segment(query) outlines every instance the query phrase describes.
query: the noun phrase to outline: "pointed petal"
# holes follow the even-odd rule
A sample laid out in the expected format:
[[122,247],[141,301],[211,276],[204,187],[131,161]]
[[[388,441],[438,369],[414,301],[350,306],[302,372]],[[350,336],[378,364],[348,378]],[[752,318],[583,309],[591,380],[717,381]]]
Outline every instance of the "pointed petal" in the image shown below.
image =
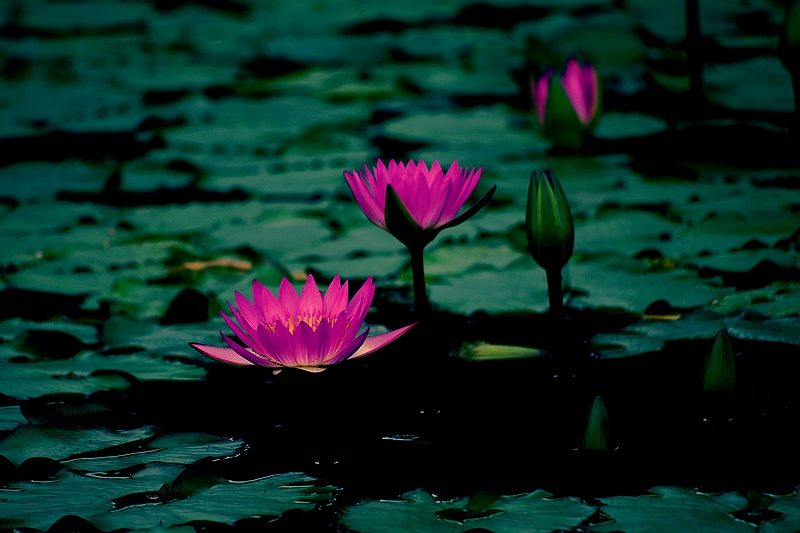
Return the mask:
[[230,348],[219,347],[190,342],[188,345],[200,353],[215,360],[239,366],[253,366],[254,364],[248,360],[238,355],[235,351]]
[[474,215],[485,205],[491,200],[496,190],[496,185],[493,185],[491,189],[476,203],[457,217],[435,229],[440,230],[452,227],[462,223]]
[[298,307],[300,299],[295,289],[287,278],[284,277],[280,285],[279,290],[278,300],[284,307],[288,313],[290,318],[296,317],[298,313]]
[[254,303],[261,316],[264,323],[273,323],[276,321],[285,321],[288,317],[288,313],[284,307],[269,289],[265,287],[258,281],[254,279],[253,283]]
[[237,291],[235,294],[236,305],[239,311],[240,316],[242,317],[251,328],[255,328],[258,324],[259,320],[259,314],[255,307],[247,298]]
[[360,328],[364,318],[371,304],[372,299],[374,295],[375,287],[370,276],[353,297],[348,306],[347,311],[348,321],[351,327]]
[[[223,312],[220,311],[221,315],[228,326],[235,335],[251,349],[257,352],[260,352],[260,347],[254,336],[255,330],[246,325],[246,324],[241,328]],[[232,305],[230,308],[241,325],[244,321]]]
[[323,303],[322,295],[315,282],[312,275],[309,275],[303,288],[300,296],[297,315],[310,317],[322,315]]
[[332,337],[333,328],[328,319],[323,319],[313,332],[313,349],[309,349],[309,365],[316,365],[320,364],[332,354],[336,352],[338,345]]
[[325,371],[326,369],[325,367],[315,366],[299,366],[294,368],[312,373],[319,373]]
[[339,363],[351,357],[360,347],[365,341],[369,332],[369,327],[364,332],[342,347],[338,353],[323,363],[326,365],[330,365]]
[[357,171],[350,173],[345,171],[344,174],[346,180],[357,203],[369,220],[380,227],[386,227],[383,218],[383,208],[382,203],[378,199],[378,194],[375,188],[370,186],[370,180],[364,175]]
[[220,331],[220,333],[223,339],[233,351],[244,359],[255,365],[262,366],[267,366],[274,367],[279,365],[241,346]]
[[534,104],[538,120],[543,126],[545,123],[545,114],[550,82],[553,72],[550,68],[544,74],[544,75],[534,82],[532,88],[533,92]]
[[318,342],[319,338],[315,334],[314,330],[305,322],[300,322],[296,327],[293,334],[295,361],[298,366],[313,364],[312,361],[319,352]]
[[324,311],[324,316],[331,318],[335,317],[347,307],[347,282],[342,285],[338,274],[337,274],[325,292],[323,305]]
[[294,338],[285,325],[279,322],[275,324],[275,331],[271,331],[263,326],[258,328],[256,333],[266,355],[279,364],[285,366],[294,366],[298,363],[295,354],[295,349]]
[[368,337],[361,346],[350,358],[356,358],[364,356],[373,352],[392,342],[407,332],[407,331],[416,324],[416,323],[393,331],[373,336]]

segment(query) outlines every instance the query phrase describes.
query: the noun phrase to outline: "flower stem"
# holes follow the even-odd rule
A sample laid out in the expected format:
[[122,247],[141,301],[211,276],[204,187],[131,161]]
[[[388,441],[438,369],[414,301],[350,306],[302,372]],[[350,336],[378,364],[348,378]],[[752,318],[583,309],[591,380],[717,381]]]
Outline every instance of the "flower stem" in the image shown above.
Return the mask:
[[411,258],[411,263],[413,280],[414,302],[415,310],[419,316],[423,316],[427,314],[430,309],[426,290],[423,259],[423,251],[424,247],[415,247],[409,247]]
[[564,311],[563,304],[563,298],[561,269],[552,269],[546,270],[548,294],[549,300],[549,307],[552,314],[556,316],[562,316]]
[[790,129],[796,134],[800,134],[800,70],[796,70],[791,73],[794,96],[794,101],[795,107],[793,121],[790,126]]

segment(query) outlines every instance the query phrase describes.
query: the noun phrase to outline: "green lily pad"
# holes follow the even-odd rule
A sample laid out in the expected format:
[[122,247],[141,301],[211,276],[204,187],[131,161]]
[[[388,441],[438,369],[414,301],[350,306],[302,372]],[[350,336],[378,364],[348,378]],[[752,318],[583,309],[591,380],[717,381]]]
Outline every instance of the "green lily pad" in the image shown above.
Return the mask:
[[732,313],[745,310],[754,311],[763,315],[778,318],[800,314],[800,284],[794,283],[777,282],[769,286],[759,289],[743,291],[727,294],[712,302],[708,307],[712,311],[726,315]]
[[4,431],[11,430],[17,427],[18,425],[26,423],[27,421],[21,413],[19,406],[5,406],[0,408],[0,431]]
[[779,520],[768,521],[761,524],[759,528],[759,533],[791,533],[800,529],[800,496],[795,494],[787,497],[777,497],[775,501],[767,508],[770,510],[782,513],[783,517]]
[[[791,77],[775,56],[759,56],[740,63],[709,65],[705,68],[704,80],[710,99],[716,103],[737,110],[753,110],[789,113],[794,110]],[[747,72],[748,84],[741,84],[742,72]]]
[[[535,135],[529,131],[517,131],[509,127],[510,117],[502,106],[492,106],[456,113],[433,113],[427,112],[387,121],[382,127],[388,136],[403,140],[428,142],[441,146],[442,155],[426,149],[425,156],[439,159],[443,166],[449,166],[455,156],[462,166],[476,166],[484,164],[501,153],[527,153],[538,148],[543,151],[548,144],[544,141],[537,142]],[[468,160],[466,154],[470,154]]]
[[641,135],[653,134],[667,129],[668,125],[665,121],[652,116],[639,113],[629,113],[609,112],[603,114],[594,133],[597,138],[616,139]]
[[[59,361],[13,363],[3,362],[4,370],[0,377],[0,393],[11,397],[30,398],[62,392],[70,393],[89,394],[95,391],[110,388],[125,388],[128,384],[115,379],[111,379],[97,371],[104,370],[119,370],[130,374],[141,380],[156,379],[169,379],[194,380],[202,378],[206,373],[203,368],[148,353],[140,353],[128,355],[104,356],[92,352],[84,351],[74,357]],[[181,339],[184,343],[194,339]],[[189,355],[189,351],[183,348],[185,354]]]
[[507,269],[503,271],[491,270],[470,272],[458,277],[451,277],[441,280],[435,280],[428,284],[431,302],[449,311],[468,315],[481,309],[491,314],[505,312],[523,311],[542,312],[548,310],[548,300],[546,288],[546,277],[544,271],[536,266],[531,258],[529,268]]
[[588,305],[594,307],[620,308],[633,313],[642,313],[652,303],[659,300],[665,300],[675,307],[688,308],[702,306],[733,290],[714,285],[713,280],[701,280],[695,272],[681,268],[661,270],[652,268],[643,260],[629,259],[611,255],[602,255],[583,259],[575,258],[563,271],[564,278],[569,286],[586,294],[577,296],[574,300],[575,306]]
[[72,427],[60,427],[26,424],[21,424],[14,429],[12,433],[0,441],[0,453],[16,464],[20,464],[25,460],[32,457],[47,457],[57,460],[62,460],[74,454],[100,450],[112,446],[122,445],[130,442],[152,437],[156,432],[155,428],[147,426],[132,430],[115,431],[104,429],[83,429]]
[[61,461],[71,469],[84,471],[90,473],[103,473],[119,471],[139,464],[152,463],[187,465],[205,457],[220,457],[232,454],[243,445],[243,441],[219,437],[202,433],[169,433],[87,452],[74,453]]
[[699,494],[692,490],[678,487],[657,487],[649,491],[653,495],[635,496],[624,496],[601,499],[602,509],[613,520],[591,528],[598,533],[623,530],[627,533],[645,532],[650,533],[682,531],[710,533],[717,532],[752,532],[752,527],[745,523],[737,521],[730,515],[733,511],[748,507],[747,499],[732,492],[715,496]]
[[485,512],[471,514],[467,512],[468,498],[447,502],[438,501],[425,491],[419,489],[403,495],[403,500],[395,501],[390,500],[368,501],[343,509],[340,520],[345,527],[364,533],[411,533],[464,532],[478,528],[492,531],[538,533],[550,532],[556,529],[568,529],[577,526],[595,512],[596,508],[580,502],[577,498],[551,498],[550,494],[540,490],[526,495],[503,497],[493,502]]
[[664,345],[666,341],[685,339],[712,339],[717,331],[725,327],[725,322],[722,316],[715,313],[705,312],[695,312],[680,316],[677,320],[661,319],[646,319],[612,333],[601,333],[592,338],[592,344],[599,353],[605,358],[613,358],[626,357],[660,350]]

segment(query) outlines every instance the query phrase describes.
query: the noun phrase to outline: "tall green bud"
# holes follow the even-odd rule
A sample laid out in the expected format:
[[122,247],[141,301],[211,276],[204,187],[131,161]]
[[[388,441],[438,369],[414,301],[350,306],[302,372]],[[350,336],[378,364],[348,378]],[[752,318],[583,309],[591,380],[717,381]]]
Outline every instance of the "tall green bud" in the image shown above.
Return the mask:
[[583,448],[587,450],[607,450],[611,449],[608,417],[606,411],[603,401],[599,396],[595,396],[590,412],[588,416],[583,441]]

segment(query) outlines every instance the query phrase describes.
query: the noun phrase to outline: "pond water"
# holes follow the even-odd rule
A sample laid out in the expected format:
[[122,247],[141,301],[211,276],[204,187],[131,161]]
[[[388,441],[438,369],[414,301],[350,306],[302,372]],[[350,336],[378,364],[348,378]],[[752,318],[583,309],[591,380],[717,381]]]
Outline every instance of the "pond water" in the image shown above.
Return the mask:
[[[800,530],[800,471],[794,430],[800,417],[800,273],[797,253],[800,218],[800,165],[791,78],[774,53],[784,7],[768,0],[700,0],[704,93],[691,95],[684,59],[684,2],[635,0],[370,2],[253,0],[24,0],[0,5],[0,347],[0,531],[215,530],[401,532],[478,531],[704,531],[790,532]],[[496,185],[493,200],[465,224],[443,231],[424,251],[425,275],[433,312],[404,336],[376,353],[315,373],[222,365],[193,351],[188,341],[223,346],[221,309],[256,278],[275,292],[284,276],[300,287],[311,273],[323,287],[337,274],[358,287],[371,275],[378,287],[366,320],[375,334],[415,323],[410,258],[402,244],[370,223],[353,199],[342,172],[374,165],[378,158],[461,164],[484,169],[472,202]],[[593,135],[581,148],[559,148],[544,134],[531,110],[530,77],[572,56],[593,63],[602,81],[602,112]],[[575,220],[575,253],[564,271],[565,317],[549,315],[546,277],[527,251],[524,218],[529,175],[549,167],[559,177]],[[737,375],[732,394],[721,402],[702,393],[704,368],[718,330],[730,334]],[[606,408],[608,450],[585,449],[587,420],[597,396]]]

